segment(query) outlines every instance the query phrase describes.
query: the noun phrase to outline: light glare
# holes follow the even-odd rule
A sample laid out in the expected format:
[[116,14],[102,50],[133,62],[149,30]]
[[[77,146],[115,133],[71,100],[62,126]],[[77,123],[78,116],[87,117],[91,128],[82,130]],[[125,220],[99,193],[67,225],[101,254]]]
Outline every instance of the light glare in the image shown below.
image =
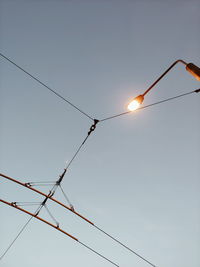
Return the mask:
[[128,106],[128,109],[131,111],[133,111],[139,108],[140,104],[137,100],[133,100]]

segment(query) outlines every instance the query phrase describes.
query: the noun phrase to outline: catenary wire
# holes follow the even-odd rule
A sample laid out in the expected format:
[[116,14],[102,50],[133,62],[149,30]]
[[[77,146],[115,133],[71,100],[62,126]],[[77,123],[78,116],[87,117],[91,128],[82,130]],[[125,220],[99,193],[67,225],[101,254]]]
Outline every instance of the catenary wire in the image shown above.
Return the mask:
[[46,88],[58,97],[60,98],[77,110],[84,115],[90,119],[93,120],[93,118],[78,107],[68,100],[51,88],[40,80],[24,69],[17,64],[6,56],[4,54],[0,53],[1,58],[2,57],[19,69],[36,81]]
[[[51,190],[49,191],[52,192],[54,194],[58,187],[58,185],[62,182],[62,178],[63,179],[67,169],[68,169],[71,164],[81,149],[92,132],[93,131],[94,131],[98,122],[98,120],[94,120],[94,124],[90,127],[90,129],[86,137],[79,147],[70,161],[67,165],[67,167],[65,168],[63,173],[58,180],[53,186]],[[22,229],[18,234],[16,238],[15,238],[11,244],[6,250],[0,258],[0,260],[4,257],[9,250],[15,242],[17,239],[22,233],[29,223],[30,219],[22,228]],[[36,211],[38,215],[45,203],[37,208],[39,209],[37,210]],[[47,200],[47,196],[45,199]],[[1,52],[0,54],[1,56]],[[11,63],[13,63],[12,61]],[[73,207],[72,205],[71,207]]]
[[[140,108],[138,109],[142,109],[155,105],[172,100],[176,98],[178,98],[191,94],[195,92],[199,92],[200,88],[196,90],[170,98],[154,103]],[[144,258],[135,252],[107,233],[98,227],[96,226],[94,226],[98,229],[103,232],[117,242],[131,251],[136,255],[147,262],[148,263],[153,266],[155,266]],[[8,251],[20,235],[26,227],[31,220],[32,218],[32,216],[29,220],[23,227],[17,236],[10,245],[4,253],[0,258],[1,260],[3,257]],[[86,141],[89,136],[89,133],[87,136],[81,144],[76,152],[68,164],[67,167],[68,168],[71,164],[75,158]],[[122,113],[100,120],[100,122],[118,117],[132,112],[130,111]],[[0,53],[1,57],[2,56],[12,63],[18,67],[26,73],[36,80],[38,79],[34,77],[32,77],[32,75],[28,73],[20,67],[13,62],[11,61]],[[43,205],[39,207],[39,209],[38,213],[39,213],[41,209],[44,205]],[[46,86],[38,80],[38,82],[39,82],[46,87],[51,90],[51,89]],[[57,186],[55,190],[54,188],[54,193],[57,188]],[[114,264],[117,266],[119,265]],[[90,118],[92,119],[91,116]],[[87,247],[86,244],[85,246]],[[104,255],[103,257],[105,258]]]
[[[17,235],[5,251],[0,257],[0,260],[4,259],[3,258],[11,248],[14,244],[18,238],[23,232],[30,222],[34,216],[34,215],[24,224],[24,225]],[[52,196],[52,193],[50,189],[49,195],[46,196],[43,202],[39,205],[34,214],[39,215],[37,214],[39,214],[41,210],[44,206],[45,205],[47,200],[48,200],[48,198]],[[57,188],[53,191],[55,192]]]
[[[0,255],[0,260],[4,259],[3,258],[11,248],[14,244],[25,229],[31,221],[32,220],[34,216],[31,216],[28,220],[23,226],[17,235],[10,244],[1,256]],[[35,213],[36,215],[39,211],[41,205],[41,203],[37,209],[36,209]]]
[[[3,203],[15,208],[31,216],[31,220],[33,217],[43,222],[57,230],[71,238],[86,248],[102,258],[114,265],[118,267],[120,266],[118,265],[100,253],[95,250],[84,243],[80,241],[75,237],[63,230],[64,229],[59,228],[59,225],[56,226],[49,222],[45,220],[38,216],[38,213],[34,214],[15,205],[12,205],[12,203],[10,203],[4,200],[0,199],[0,202],[4,202]],[[45,206],[45,205],[46,204],[42,205]]]
[[111,235],[106,232],[94,224],[93,226],[106,235],[116,242],[118,243],[125,248],[134,254],[147,263],[154,267],[156,267],[156,265],[155,265],[139,254],[127,246],[125,245],[117,239],[115,238]]
[[66,167],[67,170],[72,163],[81,149],[85,143],[89,136],[88,134],[87,136],[78,148],[72,158],[69,162]]
[[41,204],[41,202],[13,202],[17,204],[15,205],[22,206],[33,206]]
[[4,252],[0,257],[0,260],[4,259],[3,258],[7,253],[13,245],[15,242],[19,237],[31,221],[33,219],[33,215],[32,217],[30,217],[28,221],[23,226],[17,235],[10,244]]
[[106,260],[112,264],[118,267],[120,266],[118,265],[109,259],[98,252],[90,247],[83,243],[78,240],[78,244],[79,242],[80,244],[88,249],[98,255]]
[[[198,89],[182,94],[169,98],[153,103],[142,107],[138,108],[136,111],[148,108],[149,107],[160,104],[166,102],[173,100],[177,98],[180,98],[188,95],[194,93],[199,93],[200,89]],[[129,111],[121,113],[105,118],[100,120],[99,122],[102,122],[107,120],[114,119],[114,118],[129,114],[133,112],[134,111]]]
[[87,135],[81,144],[76,151],[74,155],[67,165],[66,167],[66,171],[67,170],[74,160],[81,149],[87,140],[88,138],[91,134],[96,128],[96,126],[99,121],[99,120],[94,119],[93,121],[95,122],[91,125],[91,126],[89,130]]
[[63,189],[61,185],[59,185],[59,189],[60,187],[62,194],[63,192],[63,195],[70,206],[72,209],[73,207],[73,206],[71,202],[66,194]]
[[[120,241],[118,240],[110,234],[109,234],[104,230],[96,225],[95,224],[84,217],[76,212],[73,207],[74,206],[70,207],[70,208],[50,196],[49,197],[49,199],[55,202],[68,210],[69,210],[82,219],[83,219],[91,225],[93,225],[96,229],[100,231],[107,236],[125,248],[137,256],[141,259],[145,261],[146,263],[150,264],[150,265],[155,267],[157,265],[155,265],[145,258],[129,247]],[[23,186],[25,186],[26,185],[22,183],[17,180],[14,179],[10,177],[6,176],[2,174],[0,174],[1,176],[14,182],[18,183]],[[37,193],[41,194],[46,197],[48,196],[41,192],[37,190],[36,191]],[[62,178],[66,171],[65,169],[61,176],[59,177]],[[34,189],[30,187],[26,187],[29,189],[33,190]],[[35,188],[34,190],[35,192]]]
[[44,206],[49,215],[56,224],[58,227],[59,223],[52,214],[48,208],[46,204]]

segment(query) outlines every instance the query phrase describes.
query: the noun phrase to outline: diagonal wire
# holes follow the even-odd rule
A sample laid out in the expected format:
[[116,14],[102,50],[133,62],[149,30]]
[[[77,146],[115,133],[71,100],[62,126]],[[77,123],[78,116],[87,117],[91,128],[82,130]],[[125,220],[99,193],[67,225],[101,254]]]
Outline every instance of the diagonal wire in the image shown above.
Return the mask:
[[[192,91],[179,95],[166,99],[160,101],[144,106],[137,109],[137,110],[135,111],[140,110],[151,107],[152,106],[160,104],[166,102],[173,100],[177,98],[180,98],[188,95],[194,93],[199,93],[200,91],[200,89],[195,89],[197,90]],[[100,122],[101,122],[112,119],[128,114],[132,113],[132,111],[129,111],[121,113],[105,118],[100,120]]]
[[18,239],[21,234],[25,229],[31,221],[33,219],[33,215],[32,217],[30,217],[28,221],[26,223],[21,229],[17,235],[5,251],[0,257],[0,260],[4,259],[3,258],[9,250],[13,245],[17,239]]
[[32,206],[37,205],[42,203],[40,202],[14,202],[16,205],[21,206]]
[[121,267],[109,259],[98,252],[85,244],[78,240],[77,242],[81,244],[81,245],[85,247],[94,253],[103,258],[107,261],[114,265],[118,267]]
[[156,267],[156,265],[155,265],[139,254],[137,253],[133,250],[127,246],[125,245],[121,242],[106,232],[97,226],[95,225],[93,225],[94,227],[109,237],[113,240],[118,243],[125,248],[131,252],[144,261],[150,265],[154,267]]
[[[51,223],[50,222],[45,220],[38,216],[38,212],[37,214],[34,214],[17,206],[18,205],[13,205],[13,204],[8,202],[1,199],[0,198],[0,202],[4,202],[3,203],[13,207],[31,216],[31,220],[34,217],[39,220],[43,222],[57,230],[71,238],[83,246],[97,255],[101,257],[112,264],[118,267],[120,266],[118,265],[106,257],[87,245],[81,242],[75,237],[65,231],[59,227],[59,225],[56,226]],[[45,206],[45,204],[42,205]]]
[[81,149],[82,147],[85,143],[89,136],[88,134],[87,136],[78,148],[77,150],[70,161],[69,162],[66,167],[67,170],[72,163]]
[[73,208],[73,206],[68,197],[64,191],[61,185],[59,185],[60,188],[64,196],[71,208]]
[[[4,259],[3,258],[11,248],[22,233],[31,221],[32,220],[34,216],[31,216],[28,220],[23,226],[17,235],[13,240],[8,247],[0,257],[0,260]],[[36,214],[38,213],[41,206],[41,205],[36,209],[35,214]]]
[[48,213],[52,219],[56,224],[58,227],[59,223],[52,214],[48,208],[46,204],[44,206]]
[[91,134],[96,128],[96,126],[99,121],[99,120],[94,119],[93,122],[94,120],[94,124],[92,125],[91,126],[89,130],[87,135],[81,144],[76,151],[74,155],[68,164],[67,164],[66,168],[67,170],[72,163],[83,146],[87,140],[88,138]]
[[36,81],[42,85],[58,97],[65,101],[66,102],[81,113],[90,119],[93,120],[93,118],[89,115],[83,111],[78,107],[65,98],[54,90],[44,83],[27,71],[21,67],[13,61],[1,53],[0,54],[1,58],[2,57],[19,69]]
[[[34,216],[34,215],[38,215],[46,203],[46,202],[49,198],[50,197],[52,196],[52,192],[50,191],[48,196],[46,197],[45,198],[43,202],[39,205],[34,214],[24,225],[17,235],[5,251],[0,257],[0,260],[4,259],[3,258],[7,253],[19,237],[28,225]],[[54,192],[55,192],[57,188],[55,188]]]
[[[154,267],[156,266],[144,257],[139,254],[135,251],[114,237],[110,234],[109,234],[104,230],[93,223],[79,214],[71,207],[70,209],[66,206],[60,202],[58,202],[56,201],[58,204],[70,210],[76,215],[77,215],[81,218],[85,220],[86,222],[91,223],[89,224],[93,226],[98,230],[102,232],[102,233],[106,235],[113,240],[131,252],[143,260],[147,263]],[[51,195],[45,195],[45,202],[48,198],[48,196],[51,200],[55,201],[56,200],[52,198],[51,197],[51,196],[53,192],[51,191],[50,190]],[[60,176],[61,179],[66,172],[66,168],[63,173]],[[15,206],[13,205],[19,202],[12,202],[13,206]],[[1,176],[5,177],[7,176],[3,176],[1,173]],[[55,185],[58,187],[61,185]],[[44,201],[40,204],[44,203],[45,205]],[[55,219],[54,217],[53,220]]]

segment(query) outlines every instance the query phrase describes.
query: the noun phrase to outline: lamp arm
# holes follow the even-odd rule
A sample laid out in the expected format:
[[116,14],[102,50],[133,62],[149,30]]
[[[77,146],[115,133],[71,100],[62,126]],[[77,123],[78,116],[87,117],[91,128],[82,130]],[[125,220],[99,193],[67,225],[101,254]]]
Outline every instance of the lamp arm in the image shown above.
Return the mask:
[[162,74],[149,88],[141,95],[144,97],[157,83],[171,70],[177,63],[181,63],[187,66],[187,63],[184,61],[180,59],[178,60],[177,60]]

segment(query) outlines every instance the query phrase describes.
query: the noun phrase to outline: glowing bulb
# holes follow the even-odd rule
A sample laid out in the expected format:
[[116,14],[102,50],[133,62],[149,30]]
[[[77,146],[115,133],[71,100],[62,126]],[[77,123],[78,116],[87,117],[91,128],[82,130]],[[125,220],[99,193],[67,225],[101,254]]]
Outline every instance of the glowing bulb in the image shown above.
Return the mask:
[[133,111],[139,108],[140,104],[137,100],[133,100],[128,106],[128,109],[131,111]]
[[133,111],[139,108],[142,103],[144,99],[144,96],[142,95],[137,96],[134,100],[133,98],[133,101],[131,101],[127,108],[131,111]]

